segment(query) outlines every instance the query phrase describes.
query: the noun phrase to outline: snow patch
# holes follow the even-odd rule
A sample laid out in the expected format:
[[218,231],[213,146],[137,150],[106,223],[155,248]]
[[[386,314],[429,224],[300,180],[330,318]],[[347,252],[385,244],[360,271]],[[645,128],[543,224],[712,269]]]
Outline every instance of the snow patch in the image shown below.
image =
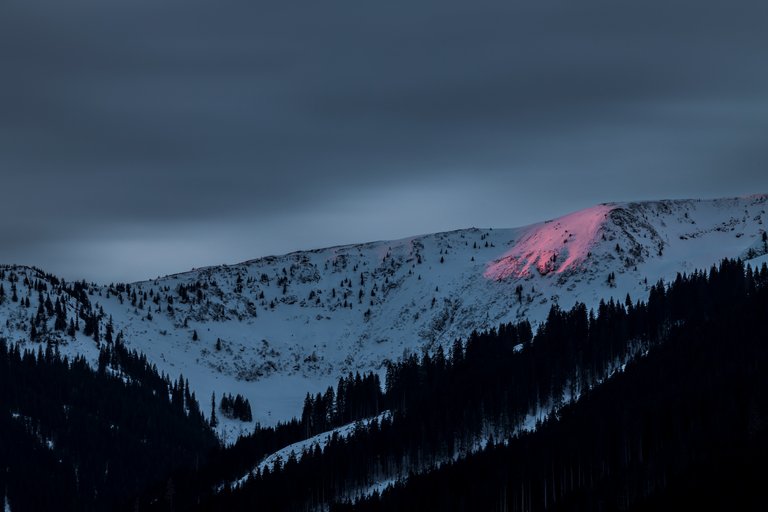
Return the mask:
[[[374,422],[379,423],[391,415],[390,411],[386,411],[376,416],[357,421],[314,436],[305,440],[294,443],[283,448],[266,457],[252,470],[238,479],[230,483],[230,487],[238,487],[245,483],[256,470],[260,472],[267,468],[273,470],[275,465],[279,460],[282,465],[293,455],[298,462],[308,450],[312,450],[318,445],[322,450],[335,436],[344,439],[350,436],[358,429],[366,428]],[[223,489],[224,485],[220,485],[219,492]]]
[[534,268],[542,275],[553,273],[561,274],[582,264],[588,259],[591,248],[596,244],[602,227],[616,206],[604,204],[583,210],[534,226],[501,258],[489,264],[484,273],[485,278],[498,281],[511,277],[521,278],[529,275]]

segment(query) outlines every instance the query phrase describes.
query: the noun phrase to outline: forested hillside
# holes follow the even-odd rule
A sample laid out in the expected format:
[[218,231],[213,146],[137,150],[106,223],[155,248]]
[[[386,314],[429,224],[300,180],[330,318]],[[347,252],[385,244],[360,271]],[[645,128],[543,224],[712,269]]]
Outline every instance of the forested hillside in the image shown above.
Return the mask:
[[[759,461],[765,453],[765,363],[768,359],[763,319],[768,307],[768,267],[755,272],[738,261],[724,261],[720,266],[654,286],[646,302],[605,303],[594,313],[579,305],[567,312],[555,307],[534,336],[526,322],[472,335],[466,342],[457,341],[448,355],[441,352],[405,359],[389,368],[384,396],[371,396],[369,404],[393,413],[369,423],[348,438],[336,436],[324,447],[317,446],[266,468],[256,468],[241,485],[212,491],[204,486],[186,485],[192,492],[187,505],[212,510],[244,510],[260,506],[272,511],[351,507],[344,503],[368,495],[355,506],[363,510],[612,510],[646,506],[665,507],[693,500],[698,489],[710,492],[695,499],[728,499],[728,490],[741,489],[739,474],[759,474]],[[331,423],[336,400],[322,405]],[[162,497],[154,496],[146,504],[162,510]],[[705,483],[723,477],[723,492]],[[380,496],[376,490],[394,481],[401,482]],[[231,458],[240,448],[229,449]]]
[[71,360],[62,356],[51,346],[39,345],[37,351],[23,350],[0,339],[0,488],[10,509],[19,512],[46,511],[113,510],[120,507],[132,509],[136,497],[151,485],[161,483],[166,486],[166,499],[173,501],[174,491],[166,476],[175,469],[203,465],[210,451],[219,445],[214,433],[200,412],[199,406],[185,379],[172,381],[156,372],[141,355],[128,351],[118,342],[105,346],[101,353],[99,369],[94,370],[80,357]]
[[768,309],[768,291],[764,273],[759,280],[743,274],[738,266],[725,265],[707,281],[702,277],[676,283],[668,297],[665,313],[669,327],[662,344],[627,365],[626,370],[545,422],[534,433],[509,439],[467,459],[445,465],[436,471],[416,476],[380,495],[375,494],[354,506],[335,506],[332,510],[382,511],[455,510],[631,510],[635,511],[684,510],[766,510],[763,488],[768,472],[768,343],[765,320]]
[[[595,312],[580,304],[567,311],[553,305],[545,322],[535,330],[525,321],[471,334],[465,341],[457,339],[446,353],[441,347],[389,363],[383,388],[377,374],[348,374],[323,393],[307,394],[301,414],[294,420],[256,429],[231,446],[220,446],[211,430],[217,414],[248,415],[251,407],[243,397],[226,394],[205,416],[186,380],[162,376],[144,357],[106,334],[94,369],[82,358],[61,356],[55,344],[38,342],[36,351],[0,340],[0,465],[0,486],[11,510],[286,510],[604,510],[654,510],[709,503],[748,505],[765,473],[762,462],[766,453],[768,349],[763,321],[768,310],[768,266],[757,271],[737,260],[725,260],[720,266],[652,286],[647,300],[602,301]],[[358,421],[358,427],[331,435],[321,444],[301,440]],[[264,458],[298,441],[303,450],[260,464]]]

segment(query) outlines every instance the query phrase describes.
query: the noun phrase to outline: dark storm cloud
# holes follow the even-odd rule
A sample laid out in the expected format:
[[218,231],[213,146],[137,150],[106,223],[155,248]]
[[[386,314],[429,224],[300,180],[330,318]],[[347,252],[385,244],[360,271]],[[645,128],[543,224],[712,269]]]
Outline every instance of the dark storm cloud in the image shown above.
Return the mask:
[[428,0],[377,2],[344,1],[144,0],[9,0],[0,5],[0,212],[0,260],[36,263],[71,276],[132,278],[303,247],[402,235],[472,225],[518,225],[601,201],[666,196],[713,196],[765,191],[768,124],[768,5],[758,0],[540,1],[535,2]]

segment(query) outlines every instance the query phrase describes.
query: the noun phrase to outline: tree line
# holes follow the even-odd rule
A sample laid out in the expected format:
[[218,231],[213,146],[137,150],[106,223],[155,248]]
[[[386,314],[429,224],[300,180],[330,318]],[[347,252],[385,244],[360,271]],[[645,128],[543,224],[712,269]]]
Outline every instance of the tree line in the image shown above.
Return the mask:
[[4,494],[12,511],[63,510],[111,510],[133,507],[136,498],[157,482],[167,483],[166,477],[177,468],[204,464],[209,452],[217,448],[218,441],[199,411],[198,405],[185,380],[172,381],[148,364],[145,357],[129,351],[120,343],[102,350],[96,370],[82,357],[69,358],[60,354],[53,344],[39,344],[36,350],[25,350],[0,338],[0,469],[0,489]]

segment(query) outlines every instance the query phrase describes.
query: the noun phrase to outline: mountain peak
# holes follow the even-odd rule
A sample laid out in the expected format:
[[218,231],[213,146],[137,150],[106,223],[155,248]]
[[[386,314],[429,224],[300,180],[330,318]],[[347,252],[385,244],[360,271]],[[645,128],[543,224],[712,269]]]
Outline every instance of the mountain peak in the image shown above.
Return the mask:
[[487,266],[483,276],[492,280],[501,280],[511,277],[527,277],[535,268],[542,276],[553,272],[560,274],[578,267],[586,261],[590,254],[591,248],[597,243],[603,226],[610,216],[611,212],[618,207],[614,204],[603,204],[578,211],[556,219],[531,226],[507,253]]

